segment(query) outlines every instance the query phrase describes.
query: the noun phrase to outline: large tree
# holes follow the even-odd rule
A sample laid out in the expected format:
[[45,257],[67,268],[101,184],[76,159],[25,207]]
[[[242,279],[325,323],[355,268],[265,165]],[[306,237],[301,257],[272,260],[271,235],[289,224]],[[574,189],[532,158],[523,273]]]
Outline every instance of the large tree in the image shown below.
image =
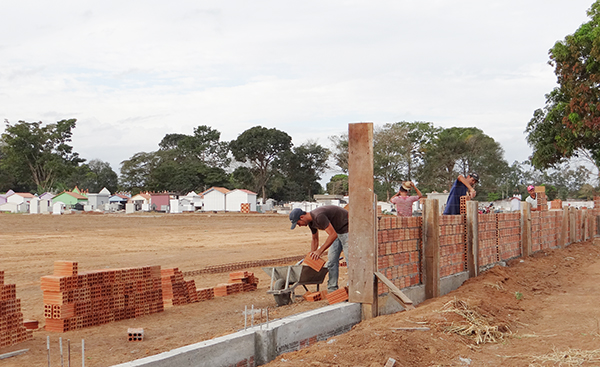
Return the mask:
[[477,128],[465,128],[453,127],[441,131],[425,148],[424,165],[419,175],[419,184],[423,186],[423,189],[440,191],[449,190],[453,182],[459,174],[465,176],[474,171],[480,175],[480,181],[478,185],[478,194],[487,195],[487,193],[496,191],[503,175],[508,171],[508,165],[503,156],[504,152],[500,144]]
[[68,177],[78,164],[85,161],[75,152],[70,144],[73,130],[76,125],[76,119],[68,119],[45,125],[41,122],[27,122],[23,121],[13,124],[6,121],[5,132],[1,135],[2,144],[0,148],[2,152],[1,168],[7,172],[28,191],[36,191],[40,193],[52,190],[60,178]]
[[80,189],[87,190],[92,193],[97,193],[104,188],[107,188],[113,194],[118,188],[118,176],[111,167],[108,162],[104,162],[98,159],[94,159],[85,164],[83,164],[76,168],[70,178],[65,181],[65,189],[71,189],[77,185]]
[[554,66],[558,84],[556,88],[546,95],[546,104],[544,108],[536,110],[526,129],[528,143],[533,148],[532,163],[539,168],[555,167],[569,157],[580,156],[588,158],[600,169],[600,1],[595,1],[587,12],[591,20],[583,24],[571,35],[567,35],[564,40],[556,42],[549,52],[550,56],[549,64]]
[[276,159],[284,152],[289,151],[292,146],[291,137],[286,133],[274,128],[269,129],[261,126],[255,126],[241,133],[236,140],[231,141],[229,146],[233,155],[237,161],[248,164],[251,172],[255,179],[256,189],[261,195],[264,204],[267,193],[267,184],[272,174],[272,163]]

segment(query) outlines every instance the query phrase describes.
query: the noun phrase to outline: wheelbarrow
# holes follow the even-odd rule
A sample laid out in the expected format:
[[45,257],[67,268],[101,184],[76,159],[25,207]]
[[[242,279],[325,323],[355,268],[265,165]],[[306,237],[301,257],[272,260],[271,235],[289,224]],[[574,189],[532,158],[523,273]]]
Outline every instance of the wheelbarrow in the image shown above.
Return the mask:
[[319,286],[323,281],[328,270],[325,266],[318,272],[309,266],[301,265],[302,260],[294,265],[274,267],[262,267],[263,271],[272,278],[270,288],[267,293],[272,294],[278,306],[286,305],[293,301],[292,295],[295,295],[295,287],[302,285],[308,293],[307,285],[317,285],[317,291],[319,291]]

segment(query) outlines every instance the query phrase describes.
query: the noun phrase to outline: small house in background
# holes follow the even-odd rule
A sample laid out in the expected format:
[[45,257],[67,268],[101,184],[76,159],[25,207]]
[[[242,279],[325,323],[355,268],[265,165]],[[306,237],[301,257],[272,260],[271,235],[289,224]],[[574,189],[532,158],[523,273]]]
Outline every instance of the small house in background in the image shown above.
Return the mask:
[[146,193],[140,193],[130,198],[128,202],[134,204],[134,210],[137,211],[141,210],[144,211],[150,211],[150,194]]
[[29,205],[32,199],[34,199],[36,196],[30,193],[14,193],[7,198],[6,204],[12,204],[16,205],[16,211],[12,209],[8,211],[20,213],[25,213],[29,212]]
[[167,193],[154,193],[150,194],[150,200],[151,210],[155,211],[168,212],[169,212],[169,210],[171,195]]
[[226,211],[226,195],[229,191],[228,189],[221,187],[212,187],[201,194],[203,198],[203,211]]
[[83,205],[87,203],[88,199],[87,197],[75,192],[68,191],[64,191],[52,198],[53,207],[58,202],[63,203],[65,207],[69,208],[73,208],[77,204]]
[[7,201],[7,197],[15,193],[14,192],[13,190],[9,190],[4,194],[0,194],[0,205],[6,203]]
[[105,210],[105,205],[109,204],[109,199],[111,195],[110,191],[104,187],[99,193],[88,193],[88,204],[90,210],[95,210],[99,209],[101,210]]
[[249,212],[256,212],[256,206],[257,194],[251,191],[243,189],[235,189],[226,193],[226,211],[238,212],[242,211],[241,204],[249,204]]
[[186,195],[185,196],[180,198],[181,200],[181,204],[182,206],[184,211],[193,211],[202,209],[203,205],[203,197],[195,192],[191,191]]
[[116,193],[109,197],[109,209],[110,211],[114,211],[123,210],[124,208],[131,196],[123,193]]
[[29,213],[32,214],[39,214],[40,212],[40,199],[37,197],[33,197],[29,203]]

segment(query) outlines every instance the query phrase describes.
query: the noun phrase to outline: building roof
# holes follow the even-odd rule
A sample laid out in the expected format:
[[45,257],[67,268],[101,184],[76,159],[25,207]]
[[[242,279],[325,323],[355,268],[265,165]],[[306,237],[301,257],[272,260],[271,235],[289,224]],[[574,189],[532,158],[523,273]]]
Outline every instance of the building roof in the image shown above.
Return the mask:
[[63,194],[66,194],[75,198],[79,200],[85,200],[89,199],[87,197],[80,194],[73,192],[65,191],[57,195],[57,197]]
[[227,189],[222,187],[212,187],[207,190],[201,193],[200,195],[203,196],[212,191],[217,191],[223,194],[227,194],[230,190]]
[[246,193],[250,195],[257,195],[257,193],[255,193],[249,190],[245,189],[234,189],[236,190],[232,190],[231,192],[236,191],[240,191]]
[[15,193],[12,195],[17,195],[22,197],[25,198],[32,198],[36,196],[30,193]]

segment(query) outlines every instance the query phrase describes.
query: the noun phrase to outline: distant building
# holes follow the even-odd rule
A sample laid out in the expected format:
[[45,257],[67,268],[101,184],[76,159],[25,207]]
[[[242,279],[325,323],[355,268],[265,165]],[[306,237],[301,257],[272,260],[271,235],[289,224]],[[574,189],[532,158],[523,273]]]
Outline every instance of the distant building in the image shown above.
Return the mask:
[[225,211],[227,206],[226,205],[226,195],[229,191],[228,189],[221,187],[212,187],[201,194],[203,198],[203,211]]
[[256,208],[257,194],[251,191],[243,189],[235,189],[226,193],[226,210],[233,212],[241,212],[241,204],[249,204],[249,210],[252,212],[256,212]]

